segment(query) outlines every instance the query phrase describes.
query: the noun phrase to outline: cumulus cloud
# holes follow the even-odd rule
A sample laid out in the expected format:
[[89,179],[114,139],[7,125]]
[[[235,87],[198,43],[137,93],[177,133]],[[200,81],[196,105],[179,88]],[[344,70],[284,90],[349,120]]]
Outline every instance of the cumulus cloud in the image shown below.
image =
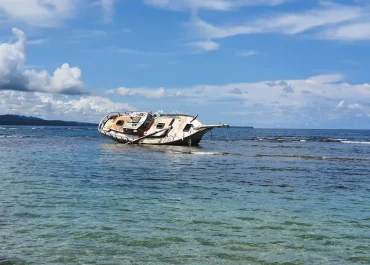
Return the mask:
[[246,83],[233,83],[221,85],[197,85],[190,87],[168,88],[129,88],[123,87],[115,89],[109,90],[105,93],[110,94],[126,96],[140,96],[148,98],[178,97],[189,102],[194,102],[206,104],[208,102],[230,98],[237,99],[241,101],[247,101],[255,104],[260,103],[266,105],[272,102],[270,105],[276,105],[277,101],[281,106],[292,107],[299,107],[318,104],[323,104],[332,108],[340,108],[344,106],[345,101],[350,103],[346,108],[358,109],[362,106],[369,104],[368,100],[370,97],[370,84],[366,83],[362,84],[350,84],[344,81],[344,76],[340,74],[314,76],[305,79],[291,80],[277,80]]
[[64,20],[71,18],[74,12],[77,5],[80,0],[46,0],[42,1],[38,0],[0,0],[0,14],[4,15],[8,20],[15,21],[19,21],[24,22],[33,26],[44,27],[52,27],[60,25]]
[[[232,119],[235,123],[244,120],[259,126],[270,126],[276,124],[288,126],[293,125],[300,127],[306,127],[306,121],[309,127],[336,126],[351,127],[343,124],[341,120],[349,120],[356,118],[367,119],[370,109],[370,84],[350,84],[345,81],[345,77],[339,74],[311,76],[305,79],[275,80],[269,80],[258,82],[224,84],[220,85],[197,85],[189,87],[167,88],[123,88],[120,92],[126,96],[138,96],[150,98],[168,97],[179,97],[174,100],[168,100],[163,107],[189,106],[189,109],[210,108],[214,105],[223,105],[223,110],[219,112],[226,119]],[[115,89],[108,93],[118,95],[121,90]]]
[[[323,105],[332,109],[346,107],[346,109],[361,109],[361,106],[368,104],[368,98],[370,98],[370,84],[349,84],[345,82],[343,76],[339,74],[333,74],[331,75],[320,75],[298,80],[286,80],[266,81],[251,83],[233,83],[222,85],[198,85],[190,87],[170,88],[160,88],[156,89],[152,88],[129,88],[123,87],[107,91],[107,94],[111,94],[125,96],[139,96],[149,98],[178,97],[182,100],[188,102],[205,104],[221,100],[235,100],[239,102],[248,102],[252,104],[262,104],[265,106],[275,106],[277,101],[281,107],[293,107],[302,108],[306,106]],[[351,102],[351,105],[345,105],[345,101]]]
[[36,116],[49,119],[68,119],[86,121],[97,122],[107,113],[111,112],[135,110],[136,109],[126,103],[120,103],[114,102],[107,98],[96,96],[79,97],[67,95],[59,95],[34,92],[6,91],[0,91],[0,114],[24,114]]
[[51,75],[45,70],[38,72],[34,70],[26,70],[22,72],[26,59],[25,45],[27,40],[25,33],[19,29],[13,28],[13,34],[18,37],[18,41],[14,43],[4,43],[0,44],[0,90],[36,91],[43,92],[63,94],[86,94],[87,90],[84,83],[81,71],[78,67],[71,67],[66,63],[54,71],[53,75]]

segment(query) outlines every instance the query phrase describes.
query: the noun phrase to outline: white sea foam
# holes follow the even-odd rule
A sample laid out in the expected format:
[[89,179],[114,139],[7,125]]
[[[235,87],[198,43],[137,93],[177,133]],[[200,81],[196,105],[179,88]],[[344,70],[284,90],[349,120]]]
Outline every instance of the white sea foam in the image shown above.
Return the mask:
[[192,150],[191,154],[200,155],[225,155],[225,153],[219,152],[205,152],[197,151],[193,152]]
[[212,152],[196,151],[182,151],[170,150],[172,151],[167,151],[167,153],[184,154],[201,155],[226,155],[229,153],[219,152]]
[[362,141],[341,141],[342,143],[351,144],[370,144],[370,142]]

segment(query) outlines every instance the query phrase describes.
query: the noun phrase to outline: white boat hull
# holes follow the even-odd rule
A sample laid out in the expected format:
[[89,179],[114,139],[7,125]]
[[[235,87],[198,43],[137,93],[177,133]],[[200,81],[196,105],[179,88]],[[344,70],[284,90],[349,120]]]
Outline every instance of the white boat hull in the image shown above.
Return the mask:
[[139,144],[162,145],[198,145],[202,138],[207,132],[216,127],[224,127],[229,125],[224,124],[216,125],[204,125],[194,116],[179,114],[171,114],[161,115],[158,117],[147,112],[128,112],[130,113],[119,114],[109,114],[99,123],[99,132],[105,136],[117,142],[125,144]]

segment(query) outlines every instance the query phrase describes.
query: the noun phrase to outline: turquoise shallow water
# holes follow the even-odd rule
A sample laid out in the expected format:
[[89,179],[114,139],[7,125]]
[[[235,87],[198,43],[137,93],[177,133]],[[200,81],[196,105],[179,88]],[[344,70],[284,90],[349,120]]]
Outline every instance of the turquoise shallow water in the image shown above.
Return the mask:
[[134,146],[117,144],[99,135],[95,128],[39,127],[20,127],[0,126],[0,264],[269,264],[370,264],[370,131],[304,130],[277,130],[236,128],[212,131],[201,143],[201,147]]

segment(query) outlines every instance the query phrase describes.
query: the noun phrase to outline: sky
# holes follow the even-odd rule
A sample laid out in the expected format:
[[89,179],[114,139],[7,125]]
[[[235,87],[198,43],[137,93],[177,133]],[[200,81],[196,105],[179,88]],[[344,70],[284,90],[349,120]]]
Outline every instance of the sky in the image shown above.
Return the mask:
[[205,124],[226,123],[232,125],[271,128],[317,128],[370,129],[370,0],[137,0],[0,0],[0,114],[17,114],[52,119],[98,122],[109,112],[134,110],[173,113],[199,114],[199,119]]

